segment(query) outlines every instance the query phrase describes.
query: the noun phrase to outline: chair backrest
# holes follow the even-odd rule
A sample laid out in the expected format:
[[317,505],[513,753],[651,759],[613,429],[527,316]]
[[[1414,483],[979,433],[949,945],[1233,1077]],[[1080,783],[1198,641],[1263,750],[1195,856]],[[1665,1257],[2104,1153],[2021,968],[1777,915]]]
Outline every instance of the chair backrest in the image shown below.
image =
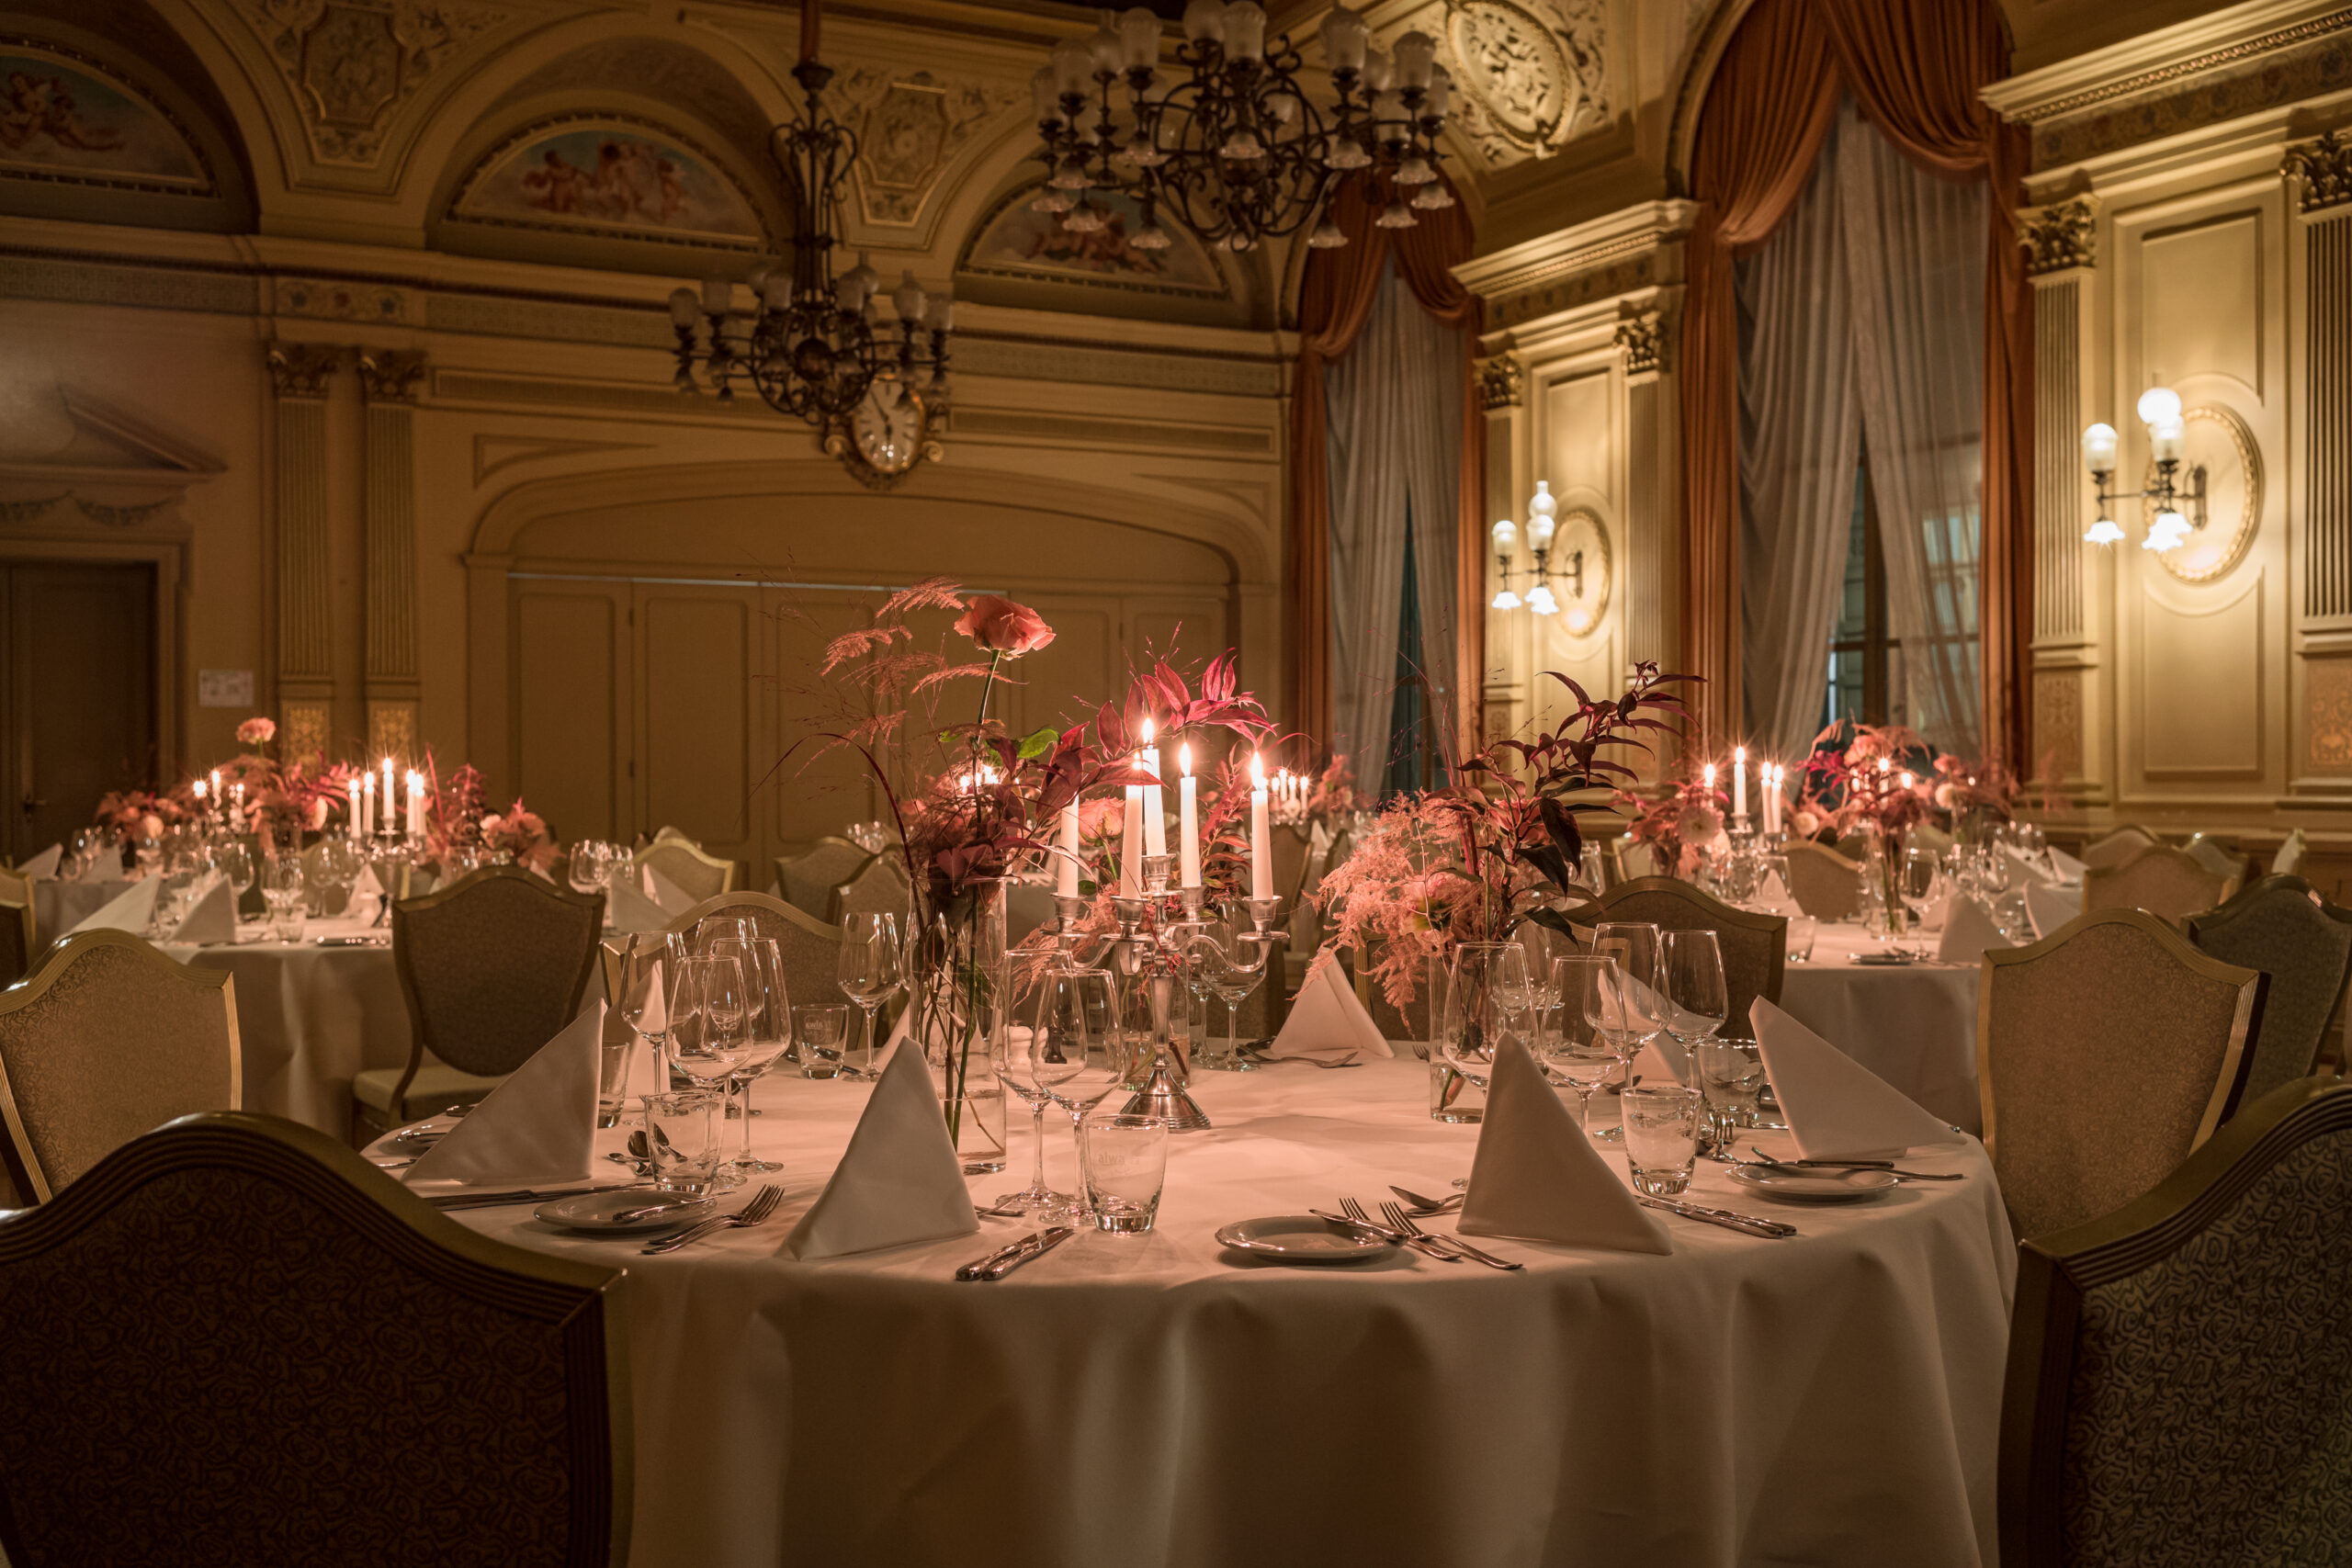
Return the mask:
[[228,971],[181,965],[131,932],[95,929],[73,934],[53,944],[25,980],[0,995],[0,1154],[17,1193],[29,1202],[44,1202],[119,1147],[164,1122],[191,1112],[238,1109],[242,1095],[241,1059],[233,983]]
[[2087,865],[2084,880],[2084,907],[2086,911],[2106,908],[2141,908],[2177,925],[2194,913],[2212,908],[2229,897],[2236,883],[2233,875],[2213,871],[2183,851],[2165,846],[2146,847],[2121,864]]
[[2119,827],[2085,845],[2078,857],[2086,867],[2115,866],[2133,858],[2143,850],[2162,845],[2163,840],[2152,830],[2134,823]]
[[680,838],[660,839],[634,852],[632,865],[639,871],[649,867],[693,898],[700,901],[731,890],[736,886],[737,863],[707,854],[699,847]]
[[2301,827],[2290,830],[2275,853],[2269,869],[2272,874],[2298,874],[2301,871],[2306,850],[2306,835]]
[[2259,1032],[2249,1046],[2250,1062],[2242,1100],[2250,1101],[2291,1080],[2312,1075],[2338,1055],[2335,1048],[2347,980],[2352,980],[2352,911],[2322,901],[2307,881],[2294,876],[2268,876],[2259,879],[2216,909],[2189,919],[2187,935],[2199,949],[2224,962],[2260,970],[2269,976]]
[[38,944],[34,902],[28,888],[20,894],[17,889],[0,885],[0,988],[13,984],[28,971]]
[[699,841],[692,839],[682,830],[673,826],[664,825],[656,829],[649,843],[659,843],[666,841],[680,841],[700,848]]
[[320,1133],[273,1118],[241,1113],[188,1116],[121,1147],[54,1202],[0,1220],[0,1395],[12,1414],[0,1433],[0,1543],[15,1568],[98,1562],[179,1565],[345,1562],[369,1541],[416,1562],[477,1561],[598,1568],[625,1557],[632,1495],[621,1269],[526,1250],[471,1233]]
[[2248,879],[2249,859],[2211,834],[2199,832],[2192,835],[2183,847],[2183,852],[2210,870],[2232,878],[2241,886]]
[[1031,883],[1016,883],[1006,887],[1007,943],[1016,944],[1033,932],[1056,920],[1059,915],[1052,888]]
[[1278,896],[1295,898],[1305,886],[1310,844],[1309,831],[1306,827],[1282,824],[1270,829],[1269,848],[1274,888]]
[[2018,1235],[2038,1236],[2109,1213],[2153,1189],[2220,1124],[2235,1104],[2247,1067],[2246,1043],[2258,1029],[2265,976],[2198,952],[2177,931],[2143,910],[2106,909],[2080,916],[2038,943],[1986,953],[1980,983],[1978,1060],[1984,1136]]
[[1788,892],[1806,916],[1824,920],[1849,920],[1860,913],[1861,896],[1861,865],[1826,846],[1808,840],[1790,839],[1782,847],[1788,867]]
[[2344,1508],[2346,1432],[2352,1432],[2352,1336],[2344,1332],[2345,1302],[2352,1297],[2352,1084],[2307,1078],[2282,1087],[2249,1107],[2154,1189],[2116,1213],[2021,1246],[2001,1420],[1998,1472],[1999,1562],[2007,1568],[2352,1561],[2352,1512]]
[[840,929],[811,918],[797,907],[758,891],[735,891],[707,900],[674,921],[669,930],[691,933],[701,919],[717,914],[750,919],[758,936],[776,940],[782,957],[789,1005],[845,1000],[838,987]]
[[430,895],[393,903],[391,922],[394,963],[414,1031],[411,1077],[424,1049],[462,1072],[492,1077],[512,1072],[571,1020],[595,964],[604,913],[604,894],[577,894],[514,866],[481,869]]
[[1665,931],[1704,929],[1715,931],[1722,956],[1728,1009],[1723,1032],[1724,1038],[1751,1037],[1750,1010],[1757,997],[1780,1002],[1785,966],[1787,917],[1740,910],[1721,902],[1692,883],[1664,877],[1636,878],[1603,892],[1598,900],[1601,920],[1649,922]]
[[775,862],[779,888],[784,898],[819,921],[827,918],[831,890],[870,858],[870,852],[846,839],[830,836],[819,839],[809,849],[796,855],[777,857]]
[[852,913],[888,913],[904,919],[910,904],[910,887],[900,853],[895,847],[870,857],[831,892],[827,906],[829,922],[838,926]]

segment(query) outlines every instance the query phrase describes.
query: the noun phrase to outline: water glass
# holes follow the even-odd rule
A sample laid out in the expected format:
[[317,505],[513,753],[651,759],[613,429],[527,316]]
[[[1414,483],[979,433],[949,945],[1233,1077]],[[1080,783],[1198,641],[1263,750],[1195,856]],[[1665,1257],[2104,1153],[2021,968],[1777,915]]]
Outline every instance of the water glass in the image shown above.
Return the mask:
[[876,1036],[877,1010],[900,988],[903,979],[899,937],[895,918],[889,913],[855,912],[845,915],[842,922],[843,936],[837,954],[837,981],[842,991],[864,1013],[864,1056],[858,1066],[870,1073],[879,1041]]
[[615,846],[601,840],[584,840],[573,844],[568,860],[567,877],[572,890],[583,894],[592,894],[604,888],[613,867]]
[[1755,1127],[1758,1119],[1758,1100],[1767,1079],[1758,1047],[1752,1040],[1705,1041],[1694,1047],[1693,1061],[1707,1107],[1712,1140],[1719,1150],[1727,1151],[1741,1129]]
[[1152,1228],[1164,1184],[1169,1123],[1163,1117],[1100,1111],[1087,1115],[1079,1125],[1084,1191],[1097,1228],[1113,1233],[1143,1233]]
[[1789,917],[1786,934],[1786,961],[1803,964],[1811,960],[1817,937],[1819,921],[1812,916],[1795,915]]
[[716,1175],[720,1155],[721,1096],[705,1089],[654,1093],[645,1097],[647,1129],[654,1186],[663,1190],[699,1194],[717,1190]]
[[1626,1089],[1621,1096],[1623,1136],[1634,1187],[1640,1192],[1663,1197],[1678,1195],[1689,1186],[1695,1162],[1701,1093],[1674,1085],[1656,1086],[1646,1084]]
[[1728,1011],[1726,987],[1717,934],[1713,930],[1679,930],[1666,933],[1662,959],[1666,986],[1665,1030],[1687,1048],[1715,1034],[1724,1024]]
[[615,1030],[608,1026],[600,1039],[600,1051],[597,1127],[605,1129],[617,1124],[625,1110],[629,1070],[636,1048],[638,1035],[632,1028]]
[[289,855],[264,863],[259,873],[272,937],[282,942],[300,942],[304,937],[304,875],[300,863]]
[[807,1078],[828,1079],[838,1077],[842,1070],[842,1053],[848,1031],[849,1007],[844,1003],[801,1004],[793,1008],[794,1032],[800,1049],[802,1076]]

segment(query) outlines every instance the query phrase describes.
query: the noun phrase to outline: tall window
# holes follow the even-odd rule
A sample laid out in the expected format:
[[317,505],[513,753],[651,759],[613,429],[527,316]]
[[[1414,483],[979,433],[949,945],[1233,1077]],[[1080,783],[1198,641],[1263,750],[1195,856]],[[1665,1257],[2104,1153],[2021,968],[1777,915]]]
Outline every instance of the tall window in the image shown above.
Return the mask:
[[1394,670],[1395,688],[1390,709],[1390,750],[1380,789],[1383,797],[1433,789],[1441,782],[1439,754],[1428,681],[1419,660],[1423,645],[1415,537],[1409,525],[1405,536],[1401,598]]

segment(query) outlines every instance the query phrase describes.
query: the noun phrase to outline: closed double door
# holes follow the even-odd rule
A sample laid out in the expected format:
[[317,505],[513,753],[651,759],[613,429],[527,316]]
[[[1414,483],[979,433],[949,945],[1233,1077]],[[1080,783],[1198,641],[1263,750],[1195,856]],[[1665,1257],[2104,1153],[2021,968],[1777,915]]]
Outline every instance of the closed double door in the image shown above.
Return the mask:
[[155,569],[147,564],[85,564],[0,559],[0,644],[7,664],[0,686],[0,771],[11,794],[0,835],[0,852],[19,861],[89,824],[97,800],[107,791],[159,784]]

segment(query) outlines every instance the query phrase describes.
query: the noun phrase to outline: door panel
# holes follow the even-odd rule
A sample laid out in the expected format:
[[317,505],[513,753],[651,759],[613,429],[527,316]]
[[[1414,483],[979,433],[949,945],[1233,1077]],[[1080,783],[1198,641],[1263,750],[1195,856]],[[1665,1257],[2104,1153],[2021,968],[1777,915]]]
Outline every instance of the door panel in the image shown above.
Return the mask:
[[157,694],[154,688],[155,576],[152,565],[3,564],[8,660],[6,742],[8,783],[13,786],[4,847],[13,859],[35,852],[89,823],[98,797],[107,791],[157,784]]
[[848,747],[830,746],[820,738],[869,713],[871,706],[859,688],[820,672],[826,647],[834,637],[871,624],[867,606],[853,595],[811,595],[774,614],[775,656],[774,745],[757,766],[771,836],[767,856],[752,868],[754,886],[764,886],[774,876],[772,855],[790,852],[821,835],[839,834],[850,823],[883,817],[887,812],[864,756]]
[[718,589],[697,592],[644,585],[639,589],[638,617],[646,701],[640,757],[646,828],[673,825],[717,855],[746,858],[755,848],[748,807],[752,744],[753,638],[751,634],[753,604],[750,592]]
[[631,835],[629,759],[625,748],[630,663],[626,637],[628,604],[625,584],[519,584],[514,600],[516,689],[511,711],[516,716],[512,769],[522,797],[564,843],[589,838],[627,840]]

